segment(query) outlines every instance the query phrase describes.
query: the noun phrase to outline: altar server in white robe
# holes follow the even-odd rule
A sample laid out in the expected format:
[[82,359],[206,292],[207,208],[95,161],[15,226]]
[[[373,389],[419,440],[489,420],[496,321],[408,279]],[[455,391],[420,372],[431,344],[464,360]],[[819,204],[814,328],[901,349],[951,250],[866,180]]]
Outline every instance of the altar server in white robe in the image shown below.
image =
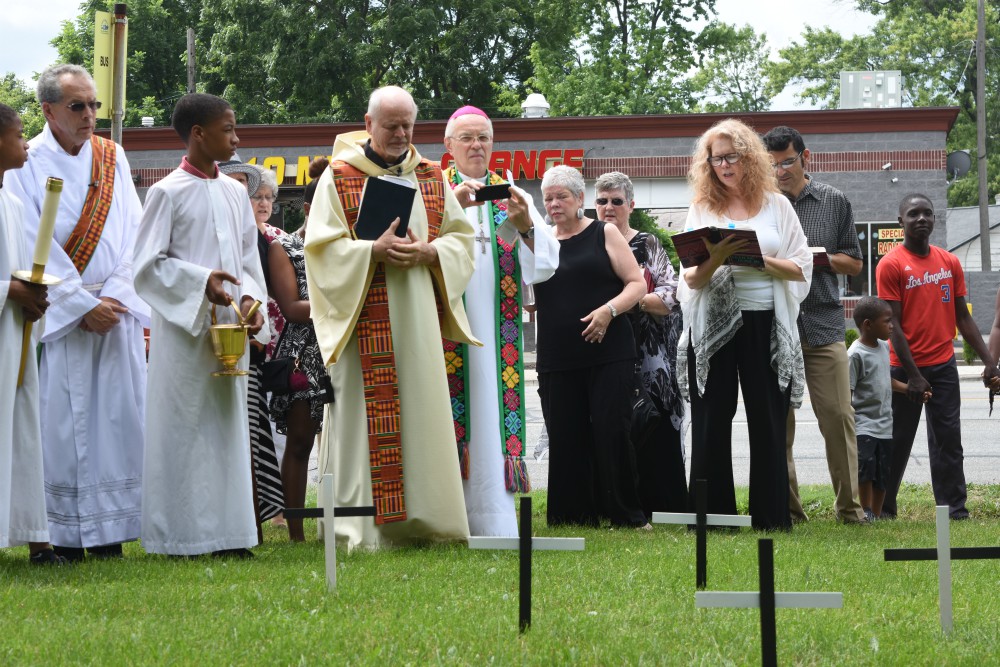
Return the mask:
[[25,359],[23,382],[18,386],[22,346],[22,334],[26,322],[38,322],[48,305],[46,288],[10,278],[15,270],[31,270],[32,262],[21,224],[23,206],[3,186],[4,172],[22,167],[27,157],[28,145],[23,136],[22,124],[16,112],[7,105],[0,104],[0,414],[6,417],[0,421],[0,548],[28,544],[30,562],[34,564],[57,564],[65,561],[54,553],[49,543],[49,532],[45,505],[38,395],[37,363],[33,353],[40,328],[37,324],[32,328],[32,338]]
[[[513,493],[531,490],[523,457],[526,449],[525,386],[523,363],[523,284],[532,285],[549,279],[558,266],[559,244],[535,207],[529,194],[514,186],[509,199],[475,202],[475,192],[488,185],[505,182],[489,169],[493,146],[493,125],[485,112],[470,105],[456,110],[446,126],[444,145],[454,161],[444,175],[475,229],[474,272],[465,294],[465,306],[475,336],[483,342],[483,347],[457,346],[445,342],[457,444],[462,467],[465,502],[471,536],[517,536]],[[462,363],[453,362],[458,355]]]
[[30,140],[31,158],[24,168],[9,173],[9,186],[25,207],[24,225],[30,248],[34,247],[47,177],[61,177],[63,185],[47,272],[63,280],[49,291],[50,306],[45,320],[40,368],[40,386],[46,496],[51,538],[59,553],[74,561],[84,558],[84,548],[100,558],[121,555],[121,543],[139,538],[146,366],[143,328],[149,325],[149,308],[135,293],[132,278],[132,254],[141,211],[128,162],[121,146],[94,135],[96,91],[88,71],[72,64],[47,69],[38,80],[37,95],[47,122],[41,134]]
[[[246,376],[211,377],[211,372],[222,367],[213,354],[209,331],[213,303],[219,324],[238,321],[228,297],[239,303],[244,316],[255,300],[265,301],[266,293],[257,247],[257,230],[246,190],[238,181],[220,175],[215,162],[229,160],[238,145],[235,116],[227,101],[211,95],[193,94],[182,97],[175,107],[172,124],[188,148],[180,167],[149,189],[135,256],[136,290],[153,308],[151,329],[142,542],[148,553],[252,557],[248,548],[258,544],[252,490]],[[250,333],[263,344],[270,338],[260,310],[253,315]],[[246,353],[237,364],[244,372],[249,365]]]

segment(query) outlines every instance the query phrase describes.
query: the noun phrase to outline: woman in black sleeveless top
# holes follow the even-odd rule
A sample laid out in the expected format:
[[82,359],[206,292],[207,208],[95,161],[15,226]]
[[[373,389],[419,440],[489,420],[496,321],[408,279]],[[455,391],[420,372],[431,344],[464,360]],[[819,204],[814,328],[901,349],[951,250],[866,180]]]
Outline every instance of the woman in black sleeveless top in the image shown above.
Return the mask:
[[645,284],[627,244],[618,232],[606,234],[604,222],[583,218],[584,180],[577,170],[560,165],[547,171],[542,184],[546,210],[560,242],[559,268],[549,280],[535,286],[538,321],[537,368],[542,410],[550,441],[547,521],[551,525],[566,523],[595,525],[605,518],[617,525],[650,527],[639,504],[634,453],[629,437],[634,379],[635,346],[628,318],[618,316],[633,307],[645,292]]

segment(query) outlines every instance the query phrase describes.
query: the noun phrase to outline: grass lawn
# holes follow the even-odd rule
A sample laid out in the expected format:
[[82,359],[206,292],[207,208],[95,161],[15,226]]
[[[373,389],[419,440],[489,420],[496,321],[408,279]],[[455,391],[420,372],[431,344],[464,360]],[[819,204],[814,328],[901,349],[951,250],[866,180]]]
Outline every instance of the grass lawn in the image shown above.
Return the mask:
[[[174,560],[146,555],[138,544],[127,544],[125,561],[85,563],[75,567],[43,569],[28,566],[26,548],[0,550],[0,665],[76,664],[259,665],[426,664],[742,665],[759,663],[759,616],[755,610],[694,609],[694,535],[682,527],[659,526],[651,533],[603,529],[547,529],[544,492],[534,494],[536,534],[586,537],[586,552],[535,554],[533,626],[523,637],[517,633],[517,554],[444,546],[339,555],[338,589],[330,595],[325,589],[322,543],[291,545],[280,530],[269,528],[254,561]],[[947,637],[939,629],[936,563],[883,563],[882,548],[934,546],[934,514],[929,486],[905,486],[900,495],[900,520],[865,526],[839,526],[832,520],[832,492],[827,487],[803,487],[801,495],[812,520],[788,534],[774,535],[777,590],[843,592],[843,610],[777,610],[778,658],[783,665],[991,665],[1000,662],[1000,561],[960,561],[952,563],[955,630]],[[709,534],[708,590],[757,590],[755,532]],[[1000,546],[1000,486],[976,485],[968,489],[972,520],[951,524],[953,546]],[[741,511],[746,511],[746,490],[742,490]]]

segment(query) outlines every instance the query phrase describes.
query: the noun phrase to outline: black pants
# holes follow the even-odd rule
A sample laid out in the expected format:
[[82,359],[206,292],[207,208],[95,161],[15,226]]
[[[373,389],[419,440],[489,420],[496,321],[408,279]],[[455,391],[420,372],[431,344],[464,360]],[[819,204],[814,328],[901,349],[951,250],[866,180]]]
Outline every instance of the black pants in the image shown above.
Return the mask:
[[638,490],[641,506],[647,517],[651,518],[652,512],[683,512],[687,510],[688,496],[680,432],[672,425],[669,414],[662,414],[662,419],[643,447],[636,452],[636,463],[639,480]]
[[738,383],[742,390],[748,426],[750,453],[749,495],[752,524],[755,529],[789,529],[791,524],[788,506],[788,474],[785,449],[786,422],[791,390],[780,391],[777,376],[770,365],[770,333],[774,315],[773,311],[743,311],[743,324],[733,339],[712,356],[704,395],[698,396],[694,353],[690,347],[688,353],[689,386],[691,395],[692,439],[690,509],[694,509],[694,481],[706,478],[708,485],[708,512],[713,513],[736,514],[736,505],[732,461],[732,423],[738,404]]
[[[964,518],[969,515],[965,505],[967,496],[960,422],[961,394],[955,358],[944,364],[919,368],[920,374],[931,384],[933,395],[926,407],[927,435],[932,486],[936,505],[949,505],[949,513],[952,518]],[[910,455],[924,405],[910,401],[905,394],[893,392],[893,449],[883,513],[892,516],[897,515],[897,495]],[[891,376],[905,383],[908,377],[902,368],[894,367]]]
[[567,524],[597,525],[603,517],[618,525],[642,526],[647,522],[639,503],[634,452],[629,436],[634,375],[634,362],[630,360],[576,370],[539,373],[539,395],[550,443],[547,517],[548,525]]

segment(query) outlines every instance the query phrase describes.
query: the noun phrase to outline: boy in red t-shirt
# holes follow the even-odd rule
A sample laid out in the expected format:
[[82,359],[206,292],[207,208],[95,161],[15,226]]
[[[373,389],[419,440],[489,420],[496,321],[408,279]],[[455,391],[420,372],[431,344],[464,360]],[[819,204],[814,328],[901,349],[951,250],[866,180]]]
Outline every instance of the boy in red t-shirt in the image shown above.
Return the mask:
[[904,198],[900,204],[898,219],[904,231],[904,243],[890,251],[877,265],[878,296],[891,305],[893,318],[890,359],[893,378],[907,383],[906,394],[893,394],[893,455],[882,516],[894,518],[897,512],[896,496],[909,458],[920,417],[925,392],[932,391],[934,395],[926,405],[929,457],[933,491],[937,505],[948,504],[951,519],[968,519],[960,423],[960,388],[952,341],[956,327],[986,365],[982,377],[987,385],[1000,374],[966,306],[966,288],[963,270],[956,255],[928,244],[935,220],[932,202],[923,194],[913,194]]

